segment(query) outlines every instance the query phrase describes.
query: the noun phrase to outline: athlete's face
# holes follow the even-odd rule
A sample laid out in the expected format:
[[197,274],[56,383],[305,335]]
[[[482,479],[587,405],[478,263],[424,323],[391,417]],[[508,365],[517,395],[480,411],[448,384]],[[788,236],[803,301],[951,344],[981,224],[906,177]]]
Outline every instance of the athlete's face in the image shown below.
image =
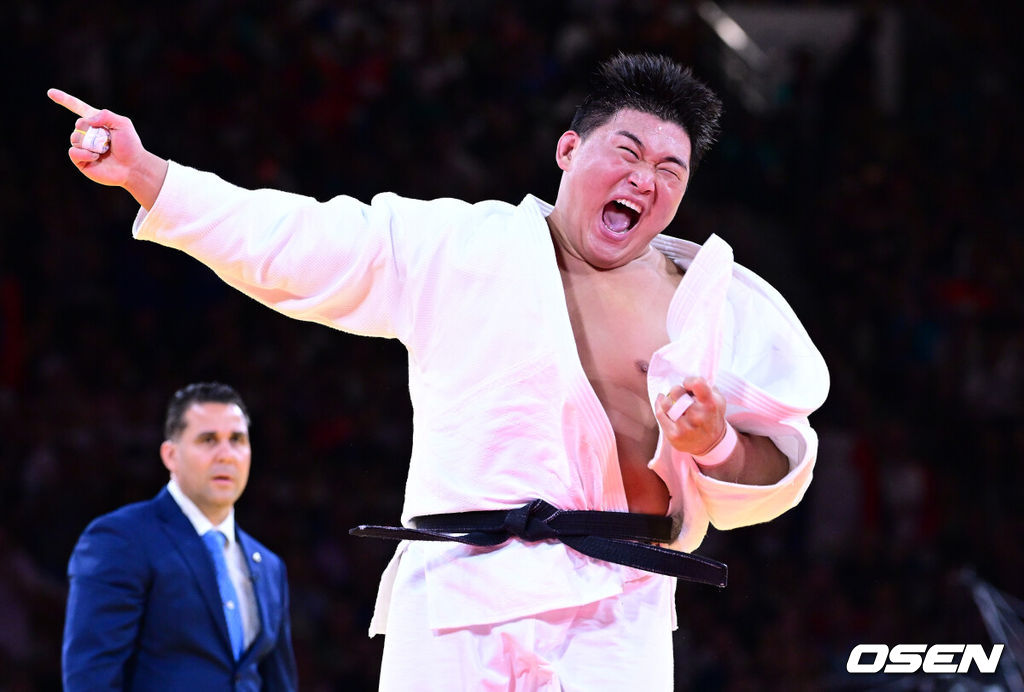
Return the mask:
[[624,109],[583,139],[574,131],[564,132],[557,145],[556,160],[563,173],[555,208],[551,216],[557,240],[569,254],[597,268],[606,269],[622,266],[643,254],[651,240],[671,223],[687,187],[691,152],[690,138],[682,127],[647,113]]

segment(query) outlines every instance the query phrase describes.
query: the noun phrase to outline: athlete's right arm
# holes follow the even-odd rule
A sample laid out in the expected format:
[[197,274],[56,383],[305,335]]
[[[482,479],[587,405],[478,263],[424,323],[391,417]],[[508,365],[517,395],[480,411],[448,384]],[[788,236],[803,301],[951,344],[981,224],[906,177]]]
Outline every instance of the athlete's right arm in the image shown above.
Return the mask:
[[[429,257],[436,234],[452,226],[452,207],[462,211],[461,204],[404,201],[386,192],[367,204],[343,194],[322,202],[310,197],[273,189],[250,190],[230,183],[211,172],[200,171],[148,153],[129,119],[106,110],[98,110],[66,92],[50,89],[49,97],[78,115],[68,155],[87,179],[128,190],[145,211],[137,215],[132,231],[136,238],[175,248],[199,260],[230,285],[271,308],[295,318],[315,322],[354,333],[386,337],[397,337],[403,320],[416,314],[403,300],[410,282],[405,265],[410,255]],[[110,149],[102,154],[88,148],[85,136],[91,126],[109,129]],[[414,242],[398,242],[409,225],[402,219],[415,219]]]
[[[80,99],[58,89],[49,89],[47,93],[51,99],[79,116],[70,138],[71,146],[68,153],[71,160],[87,178],[103,185],[124,187],[141,206],[148,210],[153,206],[162,187],[168,167],[168,162],[145,149],[130,119],[107,110],[98,110]],[[99,153],[83,147],[83,139],[90,127],[103,128],[109,131],[109,149],[104,153]]]

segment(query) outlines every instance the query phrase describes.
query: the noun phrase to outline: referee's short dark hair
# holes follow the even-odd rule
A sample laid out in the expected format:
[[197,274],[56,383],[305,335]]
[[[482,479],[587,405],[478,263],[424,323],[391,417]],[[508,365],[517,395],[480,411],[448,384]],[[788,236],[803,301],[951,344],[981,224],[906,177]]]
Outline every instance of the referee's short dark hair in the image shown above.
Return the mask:
[[170,440],[175,438],[186,428],[185,413],[192,404],[212,402],[238,405],[242,412],[247,426],[251,423],[247,408],[238,392],[228,385],[217,382],[202,382],[187,385],[176,391],[172,396],[168,404],[164,426],[165,439]]

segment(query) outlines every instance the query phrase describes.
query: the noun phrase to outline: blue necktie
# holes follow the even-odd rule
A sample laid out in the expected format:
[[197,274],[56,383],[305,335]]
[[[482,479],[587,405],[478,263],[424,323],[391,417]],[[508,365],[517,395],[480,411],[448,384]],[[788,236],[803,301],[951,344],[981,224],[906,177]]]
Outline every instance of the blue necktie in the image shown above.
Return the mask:
[[204,542],[213,559],[217,581],[233,652],[236,660],[240,658],[244,648],[244,639],[240,609],[241,605],[239,601],[234,587],[229,576],[224,554],[227,538],[222,532],[212,529],[203,535]]

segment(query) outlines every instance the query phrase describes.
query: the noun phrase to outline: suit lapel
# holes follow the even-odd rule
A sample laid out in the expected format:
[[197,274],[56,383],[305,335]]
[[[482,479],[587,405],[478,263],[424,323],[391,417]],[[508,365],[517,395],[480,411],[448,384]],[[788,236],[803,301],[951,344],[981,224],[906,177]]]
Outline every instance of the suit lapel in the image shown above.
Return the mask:
[[209,610],[214,622],[216,622],[227,654],[233,659],[228,631],[215,571],[211,560],[202,539],[165,487],[156,498],[158,513],[162,527],[192,573],[198,585],[198,591]]

